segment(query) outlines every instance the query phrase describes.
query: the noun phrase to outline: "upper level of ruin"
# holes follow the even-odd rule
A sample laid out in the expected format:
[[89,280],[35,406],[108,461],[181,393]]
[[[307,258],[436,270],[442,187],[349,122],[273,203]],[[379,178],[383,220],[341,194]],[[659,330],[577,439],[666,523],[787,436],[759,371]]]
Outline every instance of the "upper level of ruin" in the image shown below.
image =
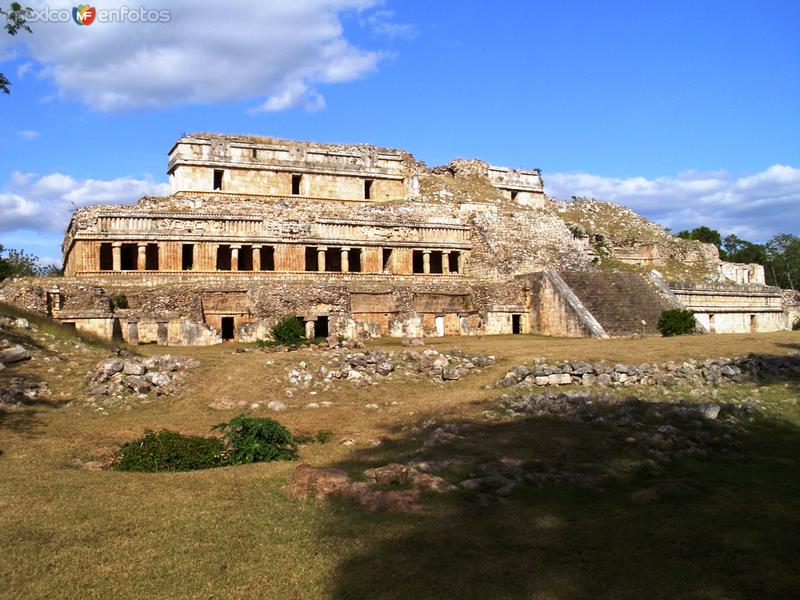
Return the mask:
[[[168,172],[171,194],[215,194],[307,198],[369,203],[416,199],[420,197],[420,176],[427,175],[427,169],[408,152],[365,144],[351,145],[327,144],[283,140],[269,137],[198,133],[181,137],[169,152]],[[544,192],[540,172],[489,165],[481,161],[457,161],[450,164],[469,165],[470,172],[481,177],[503,197],[520,205],[540,208],[544,201]]]

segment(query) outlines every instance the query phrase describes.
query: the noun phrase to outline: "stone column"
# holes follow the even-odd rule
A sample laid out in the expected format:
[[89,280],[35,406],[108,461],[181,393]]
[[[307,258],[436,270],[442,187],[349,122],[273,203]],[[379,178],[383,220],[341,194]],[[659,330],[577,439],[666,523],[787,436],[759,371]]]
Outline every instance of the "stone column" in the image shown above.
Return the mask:
[[168,321],[165,319],[156,319],[157,327],[157,345],[168,345]]
[[314,338],[315,328],[315,320],[305,320],[305,334],[306,338],[310,340]]
[[444,250],[442,257],[442,266],[443,274],[450,274],[449,261],[450,255],[450,251]]
[[252,245],[252,263],[254,272],[261,271],[261,245]]
[[318,263],[318,272],[325,272],[326,262],[325,254],[327,250],[327,247],[317,247]]
[[430,257],[431,251],[426,249],[427,250],[423,250],[423,274],[430,274]]
[[231,245],[231,271],[239,271],[239,251],[242,245]]
[[463,274],[464,268],[464,256],[463,252],[459,252],[457,261],[459,274]]
[[112,262],[113,260],[112,269],[115,271],[121,271],[121,242],[112,242]]
[[341,248],[341,269],[343,273],[349,272],[349,248]]
[[146,269],[146,243],[137,243],[137,270],[141,271]]
[[133,317],[127,320],[128,328],[128,343],[131,345],[138,345],[139,341],[138,330],[138,319]]

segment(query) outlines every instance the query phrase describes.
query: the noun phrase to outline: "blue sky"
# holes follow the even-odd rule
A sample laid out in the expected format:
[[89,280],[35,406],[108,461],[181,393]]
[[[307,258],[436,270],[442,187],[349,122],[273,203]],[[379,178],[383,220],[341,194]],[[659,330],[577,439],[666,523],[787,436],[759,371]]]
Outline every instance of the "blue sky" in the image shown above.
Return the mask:
[[[494,164],[542,168],[547,191],[560,199],[583,194],[619,202],[673,229],[704,224],[760,242],[779,232],[800,233],[800,3],[794,1],[548,2],[446,2],[326,0],[224,4],[184,0],[169,3],[141,2],[148,9],[170,9],[169,23],[32,23],[34,33],[0,37],[0,69],[13,83],[11,96],[0,96],[0,244],[25,248],[49,259],[56,259],[69,208],[93,202],[128,202],[164,188],[167,150],[181,133],[199,131],[260,134],[332,142],[366,142],[406,149],[431,166],[459,157],[479,157]],[[38,10],[72,4],[30,2]]]

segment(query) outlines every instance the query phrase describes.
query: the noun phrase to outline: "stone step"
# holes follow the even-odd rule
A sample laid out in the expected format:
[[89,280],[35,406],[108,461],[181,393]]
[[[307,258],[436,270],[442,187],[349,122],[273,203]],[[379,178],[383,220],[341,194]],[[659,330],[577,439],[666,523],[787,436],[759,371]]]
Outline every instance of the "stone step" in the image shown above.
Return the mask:
[[[660,295],[644,277],[634,273],[615,273],[570,271],[559,274],[609,335],[615,336],[639,333],[656,333],[658,321],[663,310],[669,307]],[[647,324],[642,324],[643,319]]]

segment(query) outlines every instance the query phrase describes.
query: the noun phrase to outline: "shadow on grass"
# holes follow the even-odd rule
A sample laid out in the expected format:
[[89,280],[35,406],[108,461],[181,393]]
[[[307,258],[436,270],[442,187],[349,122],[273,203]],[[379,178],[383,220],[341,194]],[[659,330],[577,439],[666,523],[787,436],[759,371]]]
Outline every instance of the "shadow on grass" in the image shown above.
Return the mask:
[[[788,422],[762,418],[742,419],[742,453],[711,452],[708,460],[680,459],[656,468],[628,468],[641,456],[611,424],[581,423],[548,416],[522,419],[510,422],[473,424],[462,437],[425,452],[426,456],[469,455],[479,462],[506,457],[521,459],[529,471],[607,474],[601,485],[576,485],[567,481],[519,486],[510,497],[479,504],[476,494],[460,492],[427,500],[425,514],[362,513],[348,505],[341,505],[326,534],[333,539],[357,536],[360,550],[339,564],[334,579],[334,598],[791,598],[800,587],[796,565],[800,555],[796,532],[800,530],[799,428]],[[420,439],[401,439],[390,447],[365,450],[340,467],[353,471],[385,463],[395,451],[419,446]],[[457,479],[471,475],[464,470]]]

